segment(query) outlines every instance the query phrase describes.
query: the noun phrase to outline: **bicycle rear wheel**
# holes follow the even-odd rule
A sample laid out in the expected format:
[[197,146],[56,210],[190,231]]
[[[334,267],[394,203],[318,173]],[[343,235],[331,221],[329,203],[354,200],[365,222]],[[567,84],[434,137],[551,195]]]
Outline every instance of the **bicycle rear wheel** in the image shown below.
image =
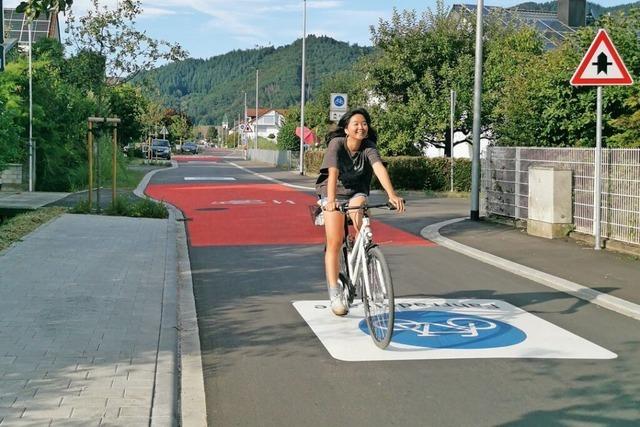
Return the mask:
[[379,347],[385,349],[389,344],[393,334],[395,307],[393,286],[389,267],[383,254],[378,247],[373,247],[367,250],[367,270],[365,274],[368,274],[370,284],[368,292],[365,286],[362,286],[364,309],[365,317],[369,332],[375,344]]

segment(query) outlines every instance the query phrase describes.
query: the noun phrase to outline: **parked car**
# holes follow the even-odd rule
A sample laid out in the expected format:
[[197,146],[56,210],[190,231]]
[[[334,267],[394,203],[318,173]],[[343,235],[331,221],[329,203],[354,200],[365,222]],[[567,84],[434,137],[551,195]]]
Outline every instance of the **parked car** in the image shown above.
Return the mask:
[[169,160],[171,159],[171,147],[169,141],[165,139],[153,139],[151,145],[151,154],[152,158],[163,158]]
[[196,143],[192,141],[187,141],[181,145],[181,152],[184,153],[197,154],[198,152],[198,147]]

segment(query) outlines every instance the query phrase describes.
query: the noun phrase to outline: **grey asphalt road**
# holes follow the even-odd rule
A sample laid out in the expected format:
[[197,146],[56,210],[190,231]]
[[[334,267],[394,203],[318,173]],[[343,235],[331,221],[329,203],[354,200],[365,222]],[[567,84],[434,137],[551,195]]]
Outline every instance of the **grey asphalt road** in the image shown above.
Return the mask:
[[[329,425],[378,426],[637,426],[640,419],[640,329],[636,321],[471,259],[441,247],[396,246],[383,248],[392,270],[397,297],[480,298],[504,301],[618,354],[614,360],[487,358],[367,362],[345,362],[334,359],[292,305],[291,301],[326,299],[322,245],[244,245],[190,246],[190,256],[200,331],[209,426],[325,426]],[[451,199],[417,199],[409,202],[409,212],[404,216],[385,214],[378,216],[386,223],[417,235],[424,225],[468,214],[468,201]],[[223,162],[213,165],[181,164],[180,168],[155,175],[151,183],[184,183],[184,176],[226,176],[248,185],[264,183],[261,179]]]

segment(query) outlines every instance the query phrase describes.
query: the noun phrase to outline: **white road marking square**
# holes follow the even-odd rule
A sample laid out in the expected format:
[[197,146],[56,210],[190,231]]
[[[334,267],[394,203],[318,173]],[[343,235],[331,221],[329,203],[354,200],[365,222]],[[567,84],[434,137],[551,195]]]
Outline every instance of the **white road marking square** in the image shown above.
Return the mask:
[[471,299],[414,299],[402,298],[396,300],[394,335],[391,343],[385,351],[376,347],[368,334],[361,302],[354,303],[347,316],[339,317],[332,314],[327,300],[307,301],[294,301],[293,305],[320,340],[332,357],[339,360],[352,361],[481,358],[537,358],[570,359],[616,359],[616,354],[504,301]]

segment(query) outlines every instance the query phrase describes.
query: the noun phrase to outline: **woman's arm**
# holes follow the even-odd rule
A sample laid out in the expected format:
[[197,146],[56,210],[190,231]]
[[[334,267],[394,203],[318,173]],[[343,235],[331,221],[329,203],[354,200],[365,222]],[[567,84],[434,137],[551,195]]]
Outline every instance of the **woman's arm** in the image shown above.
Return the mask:
[[389,200],[396,208],[400,212],[404,212],[404,200],[396,194],[387,171],[385,167],[382,162],[375,162],[372,166],[374,172],[379,181],[386,192],[388,196]]

